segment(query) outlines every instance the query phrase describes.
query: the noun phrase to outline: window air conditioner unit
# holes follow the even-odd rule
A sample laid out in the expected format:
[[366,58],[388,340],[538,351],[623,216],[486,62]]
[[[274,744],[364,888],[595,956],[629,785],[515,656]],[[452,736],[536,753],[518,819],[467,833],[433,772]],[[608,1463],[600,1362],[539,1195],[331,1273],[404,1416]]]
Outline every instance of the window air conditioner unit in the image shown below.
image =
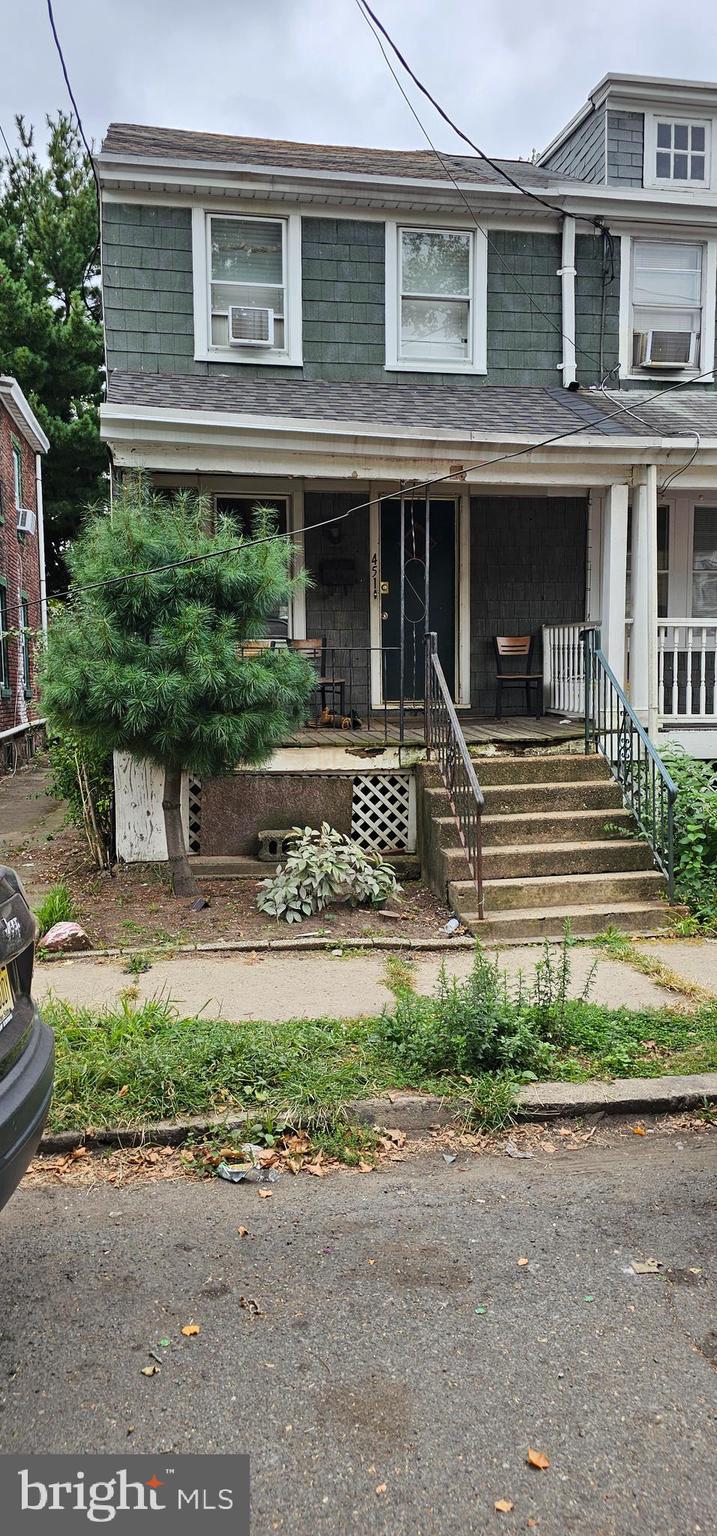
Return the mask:
[[36,515],[34,510],[22,507],[17,510],[17,531],[31,535],[35,534],[36,522]]
[[268,307],[246,306],[230,306],[228,312],[228,333],[229,345],[235,347],[271,347],[274,343],[274,310]]
[[694,366],[697,342],[697,334],[693,331],[666,331],[653,329],[636,336],[637,363],[642,367],[679,369]]

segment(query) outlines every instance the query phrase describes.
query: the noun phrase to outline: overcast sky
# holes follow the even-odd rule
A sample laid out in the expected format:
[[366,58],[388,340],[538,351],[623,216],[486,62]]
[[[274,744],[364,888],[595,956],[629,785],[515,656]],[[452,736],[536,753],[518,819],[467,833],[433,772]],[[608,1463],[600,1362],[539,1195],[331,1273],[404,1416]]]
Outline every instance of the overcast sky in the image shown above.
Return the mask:
[[[398,147],[426,147],[353,0],[53,0],[56,21],[87,133],[98,146],[110,120],[292,139]],[[691,6],[668,0],[395,0],[372,0],[372,5],[434,93],[488,153],[525,157],[545,144],[582,103],[589,88],[608,70],[717,80],[717,30],[713,0],[695,0]],[[47,21],[46,0],[0,0],[0,36],[5,65],[0,74],[0,123],[12,142],[14,113],[21,112],[36,125],[68,99]],[[439,127],[427,103],[420,112],[442,148],[459,147],[447,128]]]

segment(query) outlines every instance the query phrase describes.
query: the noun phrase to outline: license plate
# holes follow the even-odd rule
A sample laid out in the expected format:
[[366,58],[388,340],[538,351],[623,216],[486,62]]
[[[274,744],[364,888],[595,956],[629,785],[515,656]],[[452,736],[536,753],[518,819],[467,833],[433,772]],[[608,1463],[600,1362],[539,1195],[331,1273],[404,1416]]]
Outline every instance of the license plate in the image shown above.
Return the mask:
[[13,994],[10,982],[8,971],[6,967],[0,967],[0,1019],[4,1020],[13,1008]]

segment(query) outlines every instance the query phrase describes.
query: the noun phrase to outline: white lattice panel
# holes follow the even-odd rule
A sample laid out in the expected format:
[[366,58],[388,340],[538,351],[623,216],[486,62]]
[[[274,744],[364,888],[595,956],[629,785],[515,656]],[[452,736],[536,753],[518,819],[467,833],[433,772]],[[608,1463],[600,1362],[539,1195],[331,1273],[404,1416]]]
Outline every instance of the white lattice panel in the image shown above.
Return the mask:
[[353,781],[352,804],[352,838],[364,848],[388,852],[413,852],[415,848],[415,809],[413,776],[408,772],[387,772],[357,775]]
[[201,781],[190,776],[188,786],[188,853],[199,854],[201,850]]

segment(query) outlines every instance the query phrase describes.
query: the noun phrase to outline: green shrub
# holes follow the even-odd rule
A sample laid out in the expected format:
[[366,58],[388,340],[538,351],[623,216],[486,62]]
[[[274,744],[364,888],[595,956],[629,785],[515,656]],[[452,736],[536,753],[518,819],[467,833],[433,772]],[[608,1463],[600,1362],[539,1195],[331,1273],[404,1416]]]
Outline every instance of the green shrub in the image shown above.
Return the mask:
[[443,963],[433,997],[424,997],[403,989],[398,995],[394,1011],[383,1015],[380,1028],[385,1041],[408,1068],[429,1076],[445,1074],[474,1076],[488,1072],[533,1073],[546,1063],[551,1050],[541,1038],[533,999],[524,999],[520,987],[517,998],[511,994],[505,974],[499,970],[497,961],[489,961],[478,945],[471,971],[465,981],[448,974]]
[[335,901],[349,901],[353,906],[367,902],[376,907],[383,905],[387,898],[401,892],[394,870],[380,855],[363,849],[356,843],[324,822],[318,831],[309,827],[292,829],[292,844],[283,866],[279,866],[274,876],[261,882],[257,902],[259,909],[278,919],[282,917],[289,923],[299,922]]
[[678,790],[674,816],[675,866],[675,893],[678,900],[686,903],[698,921],[708,926],[717,925],[717,773],[714,764],[692,757],[681,748],[673,745],[663,749],[662,756]]
[[[385,1011],[379,1026],[383,1040],[407,1069],[429,1076],[448,1075],[478,1077],[487,1073],[507,1074],[524,1079],[546,1075],[554,1060],[554,1048],[565,1039],[576,1004],[570,1000],[572,940],[568,923],[558,952],[547,942],[529,987],[521,975],[512,988],[497,959],[489,960],[478,943],[471,971],[464,980],[448,975],[443,963],[433,997],[418,996],[409,985],[395,985],[396,1004],[393,1013]],[[586,1000],[592,984],[594,967],[584,985],[581,1002]]]
[[60,882],[52,887],[45,896],[35,912],[40,929],[40,939],[48,932],[56,923],[74,920],[77,916],[77,911],[70,891],[66,884]]

